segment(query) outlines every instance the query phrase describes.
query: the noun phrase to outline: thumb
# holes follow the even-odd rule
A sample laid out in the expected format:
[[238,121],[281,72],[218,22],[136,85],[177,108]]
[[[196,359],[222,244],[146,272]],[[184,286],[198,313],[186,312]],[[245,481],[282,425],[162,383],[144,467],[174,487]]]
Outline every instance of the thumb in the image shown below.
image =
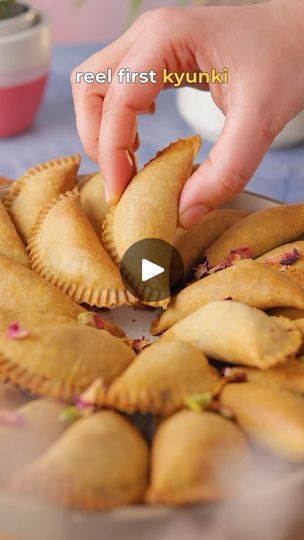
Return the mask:
[[208,158],[194,173],[185,185],[180,200],[180,223],[182,227],[189,228],[198,222],[206,213],[232,198],[242,191],[254,173],[274,139],[277,133],[273,128],[273,122],[268,123],[262,120],[263,116],[257,113],[256,109],[252,108],[250,112],[245,112],[240,109],[236,112],[227,116],[223,132],[211,151]]

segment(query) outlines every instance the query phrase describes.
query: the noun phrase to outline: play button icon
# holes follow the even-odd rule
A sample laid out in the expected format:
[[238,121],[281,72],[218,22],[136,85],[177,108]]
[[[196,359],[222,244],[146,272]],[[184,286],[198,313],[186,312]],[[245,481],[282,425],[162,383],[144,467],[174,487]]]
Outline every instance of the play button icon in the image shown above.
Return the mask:
[[146,259],[142,259],[142,281],[144,282],[153,278],[158,275],[159,275],[165,271],[166,270],[162,267]]
[[123,257],[120,266],[120,273],[125,286],[132,295],[145,302],[157,302],[162,301],[170,297],[182,279],[184,274],[183,262],[181,257],[175,247],[161,239],[149,238],[134,243],[126,252]]

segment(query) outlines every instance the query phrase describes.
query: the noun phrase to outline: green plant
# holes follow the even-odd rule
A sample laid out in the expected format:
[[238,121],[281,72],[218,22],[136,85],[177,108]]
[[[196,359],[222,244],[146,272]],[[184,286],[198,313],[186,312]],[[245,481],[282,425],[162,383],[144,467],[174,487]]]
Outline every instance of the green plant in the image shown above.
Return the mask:
[[17,0],[0,0],[0,19],[5,19],[10,17],[11,15],[11,8],[14,3],[15,5],[15,1]]

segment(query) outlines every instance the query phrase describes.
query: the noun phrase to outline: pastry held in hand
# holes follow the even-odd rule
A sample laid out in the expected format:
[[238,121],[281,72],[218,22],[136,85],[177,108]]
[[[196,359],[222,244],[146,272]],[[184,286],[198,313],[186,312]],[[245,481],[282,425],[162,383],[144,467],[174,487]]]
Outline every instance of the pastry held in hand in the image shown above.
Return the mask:
[[42,208],[49,203],[60,194],[72,189],[75,185],[76,177],[80,164],[80,156],[77,154],[72,156],[59,158],[45,163],[28,170],[19,180],[13,182],[9,192],[4,201],[6,207],[15,226],[23,241],[27,242],[33,226]]
[[108,510],[125,505],[138,503],[142,501],[148,482],[149,460],[149,453],[147,444],[137,429],[121,416],[111,411],[104,411],[77,422],[38,460],[16,473],[9,484],[9,490],[14,493],[39,497],[55,505],[89,511]]
[[244,247],[249,249],[252,258],[256,258],[273,249],[281,245],[296,239],[304,232],[304,204],[297,204],[295,205],[282,205],[264,209],[252,214],[236,223],[229,229],[212,245],[205,252],[210,268],[224,262],[228,257],[231,251]]
[[0,332],[0,379],[7,380],[36,395],[60,399],[68,402],[73,400],[97,380],[100,380],[100,398],[96,395],[96,403],[102,398],[105,390],[122,372],[136,356],[133,349],[120,338],[116,338],[106,331],[93,328],[73,322],[64,324],[56,323],[28,325],[26,329],[28,333],[24,339],[11,339],[7,331]]
[[304,462],[304,399],[286,390],[268,388],[262,385],[251,382],[230,384],[225,387],[220,397],[221,403],[231,411],[235,417],[237,422],[247,435],[258,442],[262,446],[282,458],[296,462]]
[[85,183],[80,192],[80,199],[82,207],[89,220],[91,225],[100,241],[102,242],[102,226],[109,209],[105,197],[105,188],[104,179],[101,173],[98,173],[91,178]]
[[8,258],[0,254],[0,309],[11,310],[13,311],[17,309],[20,313],[36,314],[43,313],[65,316],[76,319],[80,313],[86,312],[61,291],[33,272],[22,265],[14,262]]
[[296,329],[287,329],[278,322],[261,311],[240,303],[229,301],[215,301],[197,310],[184,319],[173,326],[162,335],[161,341],[184,341],[193,343],[209,357],[224,361],[266,369],[277,364],[284,362],[291,356],[297,353],[302,343],[302,337],[300,331]]
[[81,207],[78,190],[61,195],[42,211],[32,231],[28,246],[33,270],[78,302],[100,307],[109,307],[135,302],[134,298],[125,288],[120,276],[119,271],[98,239]]
[[173,505],[181,505],[207,501],[214,501],[237,495],[238,483],[236,479],[246,471],[250,465],[250,452],[245,439],[239,428],[232,422],[216,414],[208,412],[197,413],[186,410],[174,415],[162,422],[156,434],[152,448],[152,467],[151,484],[148,490],[146,501],[152,503],[161,503]]
[[[161,152],[136,175],[127,187],[116,207],[112,208],[104,223],[104,231],[103,240],[106,248],[115,262],[119,264],[127,250],[138,241],[150,238],[160,239],[173,244],[177,227],[178,215],[178,206],[180,194],[184,185],[191,173],[193,161],[200,147],[201,141],[199,136],[177,141]],[[168,305],[168,300],[153,301],[153,305],[160,305],[164,306]],[[169,261],[162,266],[170,268]]]
[[143,350],[129,367],[112,385],[106,398],[106,405],[130,413],[137,412],[164,415],[168,415],[183,407],[185,400],[189,395],[207,393],[211,398],[220,391],[222,382],[216,369],[210,366],[204,354],[199,350],[190,344],[174,342],[156,343]]
[[152,325],[152,334],[159,334],[200,307],[215,300],[223,300],[229,297],[235,301],[247,304],[260,309],[268,309],[275,306],[293,306],[299,308],[304,308],[304,292],[298,285],[291,280],[286,278],[284,274],[274,271],[269,265],[263,265],[251,260],[242,260],[234,265],[191,284],[176,295],[172,300],[168,308]]
[[19,263],[23,264],[28,267],[30,267],[30,263],[25,247],[17,233],[17,232],[6,210],[1,201],[0,202],[0,253]]
[[0,484],[3,485],[14,472],[28,463],[36,459],[52,445],[55,441],[65,431],[65,426],[60,422],[59,417],[64,409],[64,405],[50,400],[40,399],[24,405],[15,411],[0,411]]
[[195,264],[208,247],[213,243],[228,229],[235,223],[247,216],[250,213],[237,210],[225,209],[219,209],[213,211],[208,214],[195,226],[187,230],[178,227],[175,237],[174,244],[183,259],[185,277],[192,270]]

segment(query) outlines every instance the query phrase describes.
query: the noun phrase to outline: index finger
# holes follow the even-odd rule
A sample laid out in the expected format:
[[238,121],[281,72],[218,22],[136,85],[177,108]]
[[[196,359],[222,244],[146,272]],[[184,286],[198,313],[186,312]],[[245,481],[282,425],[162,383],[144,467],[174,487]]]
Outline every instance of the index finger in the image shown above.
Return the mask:
[[[137,129],[137,117],[138,113],[150,107],[164,86],[161,76],[163,68],[166,64],[163,58],[163,51],[153,47],[140,47],[137,43],[136,47],[132,47],[117,68],[113,81],[104,99],[99,138],[99,162],[107,184],[108,195],[111,203],[116,203],[134,174],[133,155],[132,151]],[[134,83],[127,82],[131,73],[136,74]],[[145,83],[140,82],[140,74],[144,74]]]

